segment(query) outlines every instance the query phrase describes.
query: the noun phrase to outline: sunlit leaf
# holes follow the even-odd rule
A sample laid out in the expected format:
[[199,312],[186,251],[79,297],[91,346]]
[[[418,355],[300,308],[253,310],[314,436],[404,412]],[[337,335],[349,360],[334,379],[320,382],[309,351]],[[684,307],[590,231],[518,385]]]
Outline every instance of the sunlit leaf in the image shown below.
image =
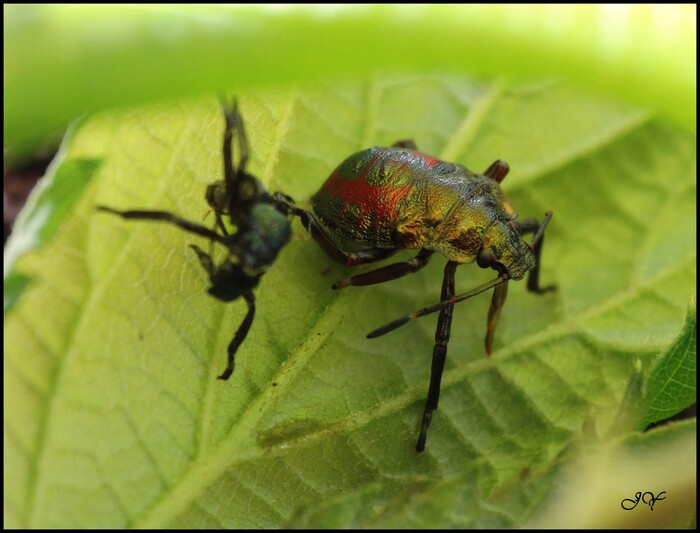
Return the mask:
[[[282,190],[304,205],[338,163],[356,150],[412,137],[422,150],[480,171],[500,157],[513,169],[503,185],[522,218],[554,210],[542,257],[542,281],[559,285],[556,293],[533,297],[521,282],[512,284],[490,359],[482,347],[489,298],[485,295],[456,306],[441,399],[423,455],[413,449],[429,377],[435,317],[426,317],[380,339],[367,340],[364,334],[389,320],[438,300],[444,259],[437,257],[420,273],[379,286],[329,290],[332,282],[350,272],[327,258],[296,221],[294,236],[257,289],[258,314],[228,383],[215,379],[225,365],[226,347],[246,311],[243,301],[225,305],[206,294],[207,277],[188,245],[202,240],[165,225],[126,221],[94,210],[98,203],[120,208],[166,209],[196,222],[206,218],[205,185],[221,177],[221,114],[215,99],[98,115],[84,122],[65,151],[61,166],[77,159],[101,159],[103,164],[48,245],[17,260],[16,268],[36,279],[5,321],[5,525],[24,527],[362,527],[520,527],[554,486],[558,466],[591,423],[602,436],[614,421],[635,364],[646,371],[654,358],[674,341],[683,324],[688,296],[695,293],[695,138],[642,113],[584,95],[553,82],[516,85],[446,76],[382,77],[300,91],[238,94],[252,149],[251,170],[272,190]],[[457,270],[458,291],[468,289],[492,276],[472,264]]]
[[696,385],[697,379],[696,370],[697,332],[695,299],[692,298],[688,306],[688,315],[680,335],[664,354],[655,362],[649,373],[646,384],[647,392],[648,413],[642,426],[673,416],[696,401]]
[[490,78],[505,75],[517,81],[552,76],[565,78],[574,85],[655,111],[694,132],[696,100],[696,9],[694,5],[529,5],[311,5],[164,5],[9,5],[4,8],[5,88],[4,126],[7,157],[16,158],[29,154],[72,119],[97,110],[191,97],[234,86],[238,92],[326,81],[335,82],[376,71],[453,72]]

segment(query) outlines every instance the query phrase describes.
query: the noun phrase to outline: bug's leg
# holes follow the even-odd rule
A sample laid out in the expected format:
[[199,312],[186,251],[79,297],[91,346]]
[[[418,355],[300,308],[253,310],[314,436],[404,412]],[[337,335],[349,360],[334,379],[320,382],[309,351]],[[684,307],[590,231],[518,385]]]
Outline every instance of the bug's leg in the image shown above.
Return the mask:
[[402,277],[408,274],[416,272],[426,266],[434,251],[431,250],[421,249],[419,253],[413,258],[407,261],[394,263],[368,272],[356,275],[346,279],[340,280],[333,284],[332,289],[338,289],[350,286],[361,286],[377,284]]
[[[223,223],[222,217],[217,213],[215,213],[216,223],[213,229],[214,232],[218,227],[221,231],[223,236],[227,236],[229,235]],[[210,241],[209,248],[209,255],[213,254],[214,245],[214,241]],[[200,258],[201,261],[201,255]]]
[[222,374],[217,378],[223,380],[228,380],[234,371],[235,363],[235,354],[238,349],[246,337],[249,331],[253,321],[255,313],[255,299],[252,292],[247,292],[243,296],[248,305],[248,311],[243,321],[236,332],[231,342],[228,347],[228,363],[226,368]]
[[[219,180],[208,185],[206,190],[205,197],[208,204],[214,213],[215,218],[214,231],[218,227],[221,231],[223,235],[227,235],[228,231],[224,225],[222,216],[228,212],[229,200],[227,197],[227,189],[226,182]],[[227,157],[224,157],[225,163],[225,168],[230,167],[230,160],[226,162]]]
[[405,139],[397,141],[390,146],[394,147],[399,148],[404,148],[412,150],[418,151],[417,145],[413,139]]
[[[223,133],[222,148],[224,168],[224,182],[225,186],[223,189],[224,197],[219,200],[227,207],[235,202],[235,198],[237,191],[237,187],[236,172],[233,163],[232,143],[233,133],[237,119],[237,113],[235,104],[228,104],[222,97],[221,104],[225,119],[225,125]],[[217,212],[217,219],[219,213]]]
[[[244,172],[249,156],[249,149],[242,116],[239,111],[235,99],[229,104],[222,97],[221,105],[225,118],[225,126],[223,134],[223,152],[225,193],[222,201],[225,210],[234,223],[239,223],[239,216],[247,213],[247,209],[241,209],[241,205],[251,200],[250,196],[256,194],[257,187],[244,187],[244,182],[254,181]],[[234,131],[237,138],[239,150],[239,161],[237,167],[233,161],[233,141]],[[240,196],[247,191],[246,198]]]
[[[429,389],[424,410],[419,437],[416,446],[418,452],[424,451],[427,435],[427,431],[431,421],[433,413],[438,407],[438,403],[440,392],[440,386],[446,358],[452,320],[453,306],[449,305],[440,311],[435,336],[435,342],[433,354]],[[441,302],[453,298],[455,291],[455,271],[459,263],[450,261],[445,265],[441,297]]]
[[[225,126],[223,134],[223,147],[224,173],[226,186],[229,192],[235,194],[237,191],[238,181],[244,173],[249,154],[247,139],[243,123],[242,117],[238,110],[237,102],[234,100],[229,104],[222,97],[221,105],[225,118]],[[238,168],[233,164],[232,143],[234,130],[237,134],[240,153]]]
[[210,255],[201,250],[197,245],[188,245],[197,255],[205,271],[209,274],[210,278],[214,275],[214,267],[213,262]]
[[249,147],[245,130],[242,116],[238,110],[237,104],[234,100],[233,111],[235,114],[235,127],[238,137],[239,151],[240,151],[238,168],[236,170],[239,175],[244,174],[249,156]]
[[509,171],[509,165],[505,161],[499,160],[495,160],[484,173],[485,176],[499,183],[501,183],[508,173]]
[[273,195],[273,200],[276,207],[285,214],[299,217],[303,225],[311,236],[328,256],[335,261],[346,266],[355,266],[378,261],[386,258],[396,253],[397,250],[391,249],[370,248],[353,252],[346,252],[339,248],[337,244],[329,238],[321,225],[310,212],[300,208],[293,204],[287,196],[278,192]]
[[124,211],[120,211],[106,206],[98,205],[97,210],[114,214],[126,219],[160,221],[175,225],[187,231],[220,243],[226,245],[226,240],[224,237],[205,227],[188,221],[168,212],[160,211],[132,210]]
[[275,207],[283,213],[289,216],[290,212],[290,207],[296,207],[295,202],[293,198],[277,190],[272,196]]
[[397,319],[378,328],[366,335],[368,339],[376,338],[384,335],[406,324],[410,321],[432,313],[440,311],[448,306],[452,306],[467,299],[471,298],[502,283],[508,281],[508,274],[503,274],[493,280],[478,286],[466,292],[432,306],[426,307]]
[[[543,245],[544,235],[543,233],[535,244],[533,251],[536,261],[535,266],[529,272],[527,285],[528,291],[540,294],[556,290],[556,285],[551,285],[541,288],[539,281],[540,258]],[[539,229],[541,224],[534,218],[528,218],[521,221],[516,221],[515,224],[521,234],[534,233]]]
[[214,227],[218,227],[221,231],[224,236],[229,235],[228,231],[223,223],[223,220],[221,216],[217,213],[216,215],[215,213],[216,222],[216,226]]
[[487,325],[487,332],[485,340],[485,346],[487,355],[491,355],[492,351],[492,345],[501,310],[506,300],[508,288],[508,283],[507,281],[496,286],[494,290],[490,307],[488,312]]

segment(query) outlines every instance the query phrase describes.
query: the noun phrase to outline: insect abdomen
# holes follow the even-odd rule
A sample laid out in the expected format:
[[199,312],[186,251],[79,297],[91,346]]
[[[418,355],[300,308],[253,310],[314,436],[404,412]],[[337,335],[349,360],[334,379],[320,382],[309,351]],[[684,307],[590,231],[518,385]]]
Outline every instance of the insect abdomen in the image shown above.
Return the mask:
[[406,206],[416,205],[426,183],[426,174],[434,167],[442,162],[424,154],[408,149],[374,147],[352,155],[336,168],[312,199],[313,209],[318,218],[331,232],[360,245],[383,248],[392,248],[397,245],[392,239],[392,231],[397,221],[403,218]]

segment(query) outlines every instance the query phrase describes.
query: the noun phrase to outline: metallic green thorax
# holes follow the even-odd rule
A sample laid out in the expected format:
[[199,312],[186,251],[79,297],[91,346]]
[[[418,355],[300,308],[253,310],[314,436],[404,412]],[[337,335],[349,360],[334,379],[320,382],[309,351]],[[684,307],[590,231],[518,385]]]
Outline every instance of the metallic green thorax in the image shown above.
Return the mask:
[[476,174],[461,165],[445,162],[410,149],[373,147],[351,156],[336,169],[312,199],[314,212],[330,232],[364,247],[426,249],[438,251],[454,262],[471,263],[482,250],[489,250],[513,280],[521,279],[535,264],[534,254],[513,224],[516,214],[497,181],[481,174]]
[[288,241],[291,235],[290,225],[286,217],[281,213],[270,203],[258,203],[252,207],[249,213],[246,231],[240,232],[233,236],[235,238],[228,247],[234,252],[240,254],[241,264],[248,275],[252,276],[266,271],[268,267],[272,265],[278,253]]
[[261,277],[273,263],[279,252],[289,240],[291,232],[287,218],[270,203],[258,203],[251,208],[246,218],[245,227],[239,227],[237,232],[226,237],[226,245],[231,253],[218,268],[210,271],[212,286],[208,293],[223,301],[232,301],[256,287]]

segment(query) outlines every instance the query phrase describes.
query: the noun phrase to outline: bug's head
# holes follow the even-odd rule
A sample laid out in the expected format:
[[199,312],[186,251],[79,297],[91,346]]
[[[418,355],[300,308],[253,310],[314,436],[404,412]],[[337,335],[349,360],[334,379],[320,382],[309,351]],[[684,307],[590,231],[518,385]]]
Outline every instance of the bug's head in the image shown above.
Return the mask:
[[510,221],[503,221],[499,220],[488,229],[484,235],[483,246],[477,255],[476,260],[478,265],[483,268],[491,268],[502,274],[507,274],[511,279],[516,280],[522,279],[528,271],[535,266],[535,257],[531,248],[523,239],[521,235]]
[[211,183],[207,187],[205,195],[206,200],[211,209],[219,215],[229,215],[234,223],[238,223],[243,216],[247,213],[252,206],[262,201],[268,201],[269,195],[264,187],[255,176],[247,173],[240,173],[237,177],[236,185],[234,189],[230,190],[225,181],[221,180]]

